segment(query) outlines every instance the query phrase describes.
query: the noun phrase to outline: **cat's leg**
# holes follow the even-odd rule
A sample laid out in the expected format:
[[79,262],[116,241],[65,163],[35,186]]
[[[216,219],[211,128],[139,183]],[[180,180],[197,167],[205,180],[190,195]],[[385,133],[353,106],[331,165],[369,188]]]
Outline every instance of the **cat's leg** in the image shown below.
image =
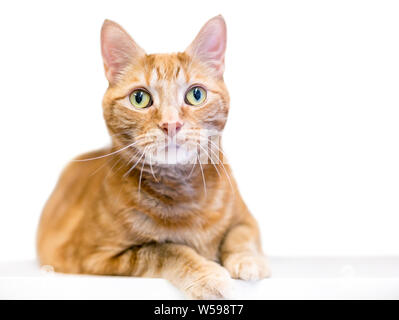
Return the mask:
[[233,278],[247,280],[259,280],[271,276],[266,258],[262,252],[260,241],[259,231],[256,221],[248,214],[246,219],[229,230],[221,246],[220,255],[222,264],[230,273]]
[[170,243],[160,244],[155,243],[131,248],[115,256],[105,258],[102,253],[96,253],[87,258],[84,263],[84,272],[89,273],[117,275],[128,275],[132,276],[164,278],[168,280],[175,286],[184,292],[188,297],[196,299],[210,299],[227,298],[232,287],[232,280],[227,270],[215,262],[209,260],[199,255],[196,251],[189,247],[184,245]]

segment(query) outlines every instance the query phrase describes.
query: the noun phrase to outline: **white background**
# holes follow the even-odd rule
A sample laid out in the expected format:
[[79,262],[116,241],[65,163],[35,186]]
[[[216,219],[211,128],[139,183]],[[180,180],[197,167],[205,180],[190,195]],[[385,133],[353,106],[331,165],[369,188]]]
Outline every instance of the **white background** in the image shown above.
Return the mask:
[[77,154],[101,147],[109,142],[102,116],[101,101],[107,85],[103,72],[99,41],[100,28],[104,19],[108,18],[120,23],[148,53],[184,50],[207,20],[222,12],[228,27],[228,43],[225,78],[232,98],[230,117],[224,139],[224,146],[245,200],[260,223],[265,250],[269,255],[322,255],[399,254],[399,18],[399,3],[393,1],[149,1],[1,1],[0,6],[0,111],[1,162],[0,191],[0,261],[35,257],[35,233],[41,210],[65,164]]

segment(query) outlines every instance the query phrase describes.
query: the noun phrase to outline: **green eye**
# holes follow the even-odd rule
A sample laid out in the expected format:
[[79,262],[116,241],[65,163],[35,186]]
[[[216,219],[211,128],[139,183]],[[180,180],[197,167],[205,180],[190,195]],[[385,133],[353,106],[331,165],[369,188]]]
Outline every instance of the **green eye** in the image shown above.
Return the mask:
[[201,87],[197,86],[196,87],[192,87],[186,94],[186,95],[185,99],[187,104],[195,106],[202,104],[205,101],[206,97],[206,90]]
[[146,91],[139,89],[137,89],[130,94],[129,99],[132,105],[137,108],[140,109],[142,109],[148,107],[152,104],[151,96]]

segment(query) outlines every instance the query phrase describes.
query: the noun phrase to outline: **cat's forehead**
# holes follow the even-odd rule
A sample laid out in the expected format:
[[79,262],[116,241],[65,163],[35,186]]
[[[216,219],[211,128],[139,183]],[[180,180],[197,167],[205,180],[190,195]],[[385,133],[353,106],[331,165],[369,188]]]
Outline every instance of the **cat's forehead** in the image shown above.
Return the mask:
[[176,82],[189,81],[190,74],[191,68],[190,58],[184,53],[176,53],[174,54],[155,54],[147,55],[143,60],[143,69],[145,73],[146,82],[150,85],[160,81]]
[[153,54],[147,55],[132,69],[132,73],[146,86],[155,88],[156,87],[163,87],[172,85],[181,86],[195,82],[207,83],[212,80],[210,79],[209,74],[204,66],[195,61],[194,62],[190,56],[183,52],[182,53],[160,54]]

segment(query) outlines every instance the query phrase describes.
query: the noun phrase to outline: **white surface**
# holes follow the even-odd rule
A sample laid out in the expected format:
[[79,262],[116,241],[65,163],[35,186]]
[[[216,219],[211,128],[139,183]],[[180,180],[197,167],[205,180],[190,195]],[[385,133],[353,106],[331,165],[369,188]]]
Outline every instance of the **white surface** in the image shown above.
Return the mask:
[[[270,259],[273,274],[272,278],[255,283],[235,281],[235,289],[231,297],[237,299],[399,299],[399,256],[394,257],[317,257],[276,257]],[[165,280],[123,277],[72,275],[55,274],[39,268],[33,260],[0,264],[0,299],[183,299],[183,295]]]
[[67,161],[76,155],[106,145],[109,140],[102,117],[101,102],[106,86],[99,44],[101,24],[106,17],[119,22],[147,52],[168,52],[185,49],[207,19],[220,13],[224,14],[228,29],[228,40],[225,77],[231,96],[231,112],[224,138],[224,145],[245,200],[259,222],[266,253],[273,255],[351,255],[355,254],[374,255],[399,254],[399,164],[399,18],[399,1],[342,0],[332,1],[233,1],[229,0],[175,1],[108,1],[25,1],[0,1],[0,106],[1,167],[0,192],[0,260],[33,258],[36,226],[43,206]]

